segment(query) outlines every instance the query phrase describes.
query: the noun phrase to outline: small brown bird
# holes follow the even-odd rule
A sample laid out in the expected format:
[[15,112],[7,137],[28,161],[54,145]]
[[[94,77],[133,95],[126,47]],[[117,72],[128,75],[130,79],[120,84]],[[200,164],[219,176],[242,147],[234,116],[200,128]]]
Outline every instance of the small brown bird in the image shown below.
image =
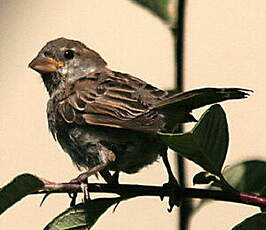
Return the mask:
[[248,90],[236,88],[205,88],[172,95],[130,75],[110,70],[106,66],[107,64],[98,53],[88,48],[81,42],[64,38],[59,38],[47,43],[29,65],[33,69],[39,72],[50,96],[47,108],[47,112],[49,128],[55,138],[79,168],[87,168],[87,172],[80,175],[75,181],[80,182],[89,176],[98,172],[102,175],[107,182],[113,183],[110,171],[130,173],[135,173],[145,166],[155,162],[161,154],[167,167],[170,182],[175,181],[166,157],[167,147],[160,138],[158,131],[172,132],[178,123],[195,121],[190,112],[194,109],[210,104],[231,99],[240,99],[248,96]]

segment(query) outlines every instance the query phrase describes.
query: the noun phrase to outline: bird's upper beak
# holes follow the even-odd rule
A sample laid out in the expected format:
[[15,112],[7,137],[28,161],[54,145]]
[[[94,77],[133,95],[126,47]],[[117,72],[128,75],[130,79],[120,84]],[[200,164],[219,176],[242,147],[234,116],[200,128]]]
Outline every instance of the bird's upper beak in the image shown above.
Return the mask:
[[57,71],[58,67],[63,66],[64,66],[64,64],[63,62],[59,62],[53,59],[53,58],[41,56],[39,55],[31,61],[29,65],[29,67],[36,71],[40,73],[44,73],[55,72]]

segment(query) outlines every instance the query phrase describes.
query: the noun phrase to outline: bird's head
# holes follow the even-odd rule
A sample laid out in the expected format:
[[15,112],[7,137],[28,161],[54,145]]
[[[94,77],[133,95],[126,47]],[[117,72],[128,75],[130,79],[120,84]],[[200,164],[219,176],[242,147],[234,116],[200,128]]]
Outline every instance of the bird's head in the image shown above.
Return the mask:
[[50,95],[55,91],[60,83],[68,82],[72,82],[98,70],[105,67],[107,63],[102,59],[98,53],[92,50],[87,47],[81,42],[64,38],[59,38],[49,42],[43,47],[35,58],[30,62],[29,67],[36,71],[40,73],[46,87]]

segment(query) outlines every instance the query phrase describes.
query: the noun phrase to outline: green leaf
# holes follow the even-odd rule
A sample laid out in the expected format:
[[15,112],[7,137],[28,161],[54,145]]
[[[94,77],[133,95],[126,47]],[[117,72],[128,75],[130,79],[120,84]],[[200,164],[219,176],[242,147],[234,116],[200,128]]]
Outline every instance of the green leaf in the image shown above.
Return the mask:
[[234,227],[233,228],[232,230],[261,230],[265,229],[266,223],[266,213],[260,213],[255,215],[254,215],[246,219],[242,222]]
[[202,168],[211,173],[219,176],[225,159],[228,147],[229,138],[227,121],[226,116],[221,106],[216,104],[210,107],[202,116],[199,121],[191,131],[186,133],[181,134],[161,133],[163,140],[167,143],[169,147],[182,155],[182,156],[191,160],[202,167]]
[[44,184],[40,179],[30,174],[22,174],[13,179],[10,183],[0,189],[0,214],[27,195],[37,191],[42,188],[43,188]]
[[[227,167],[223,175],[228,183],[237,190],[242,192],[251,193],[256,193],[262,196],[266,197],[266,183],[265,179],[266,171],[266,162],[258,160],[252,160],[248,161],[244,161],[236,164],[230,167]],[[208,188],[213,190],[221,189],[222,186],[216,181]],[[200,203],[197,208],[198,209],[206,203],[212,201],[204,199]],[[266,211],[263,207],[261,211]]]
[[91,228],[96,222],[101,215],[111,206],[116,203],[120,202],[123,199],[119,197],[117,198],[101,198],[93,200],[91,200],[85,203],[81,203],[69,208],[59,215],[52,220],[44,229],[45,230],[87,230]]
[[239,191],[243,192],[254,193],[260,193],[262,190],[266,185],[265,174],[266,176],[266,163],[265,161],[255,160],[251,160],[249,161],[245,161],[232,166],[232,167],[227,168],[224,173],[223,172],[225,178],[230,185]]
[[177,9],[177,0],[130,0],[151,11],[154,14],[160,18],[171,27],[174,28],[176,27]]

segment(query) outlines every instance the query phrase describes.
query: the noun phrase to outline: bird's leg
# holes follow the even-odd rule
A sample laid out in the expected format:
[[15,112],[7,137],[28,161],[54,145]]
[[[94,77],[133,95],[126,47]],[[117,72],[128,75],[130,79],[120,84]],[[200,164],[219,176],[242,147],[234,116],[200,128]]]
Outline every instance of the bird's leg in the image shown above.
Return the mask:
[[79,183],[81,184],[81,188],[83,192],[84,196],[84,201],[90,200],[89,199],[88,186],[88,182],[87,178],[102,171],[106,171],[109,172],[105,169],[107,165],[108,166],[109,163],[115,160],[115,155],[112,151],[108,149],[104,146],[102,144],[98,143],[97,146],[99,156],[101,163],[91,168],[85,172],[81,174],[76,178],[71,180],[70,183]]
[[114,179],[114,180],[118,185],[119,183],[119,171],[115,171],[112,175],[112,176]]
[[100,171],[100,174],[108,184],[119,184],[119,171],[114,171],[116,172],[112,175],[109,170],[103,169],[104,170]]
[[[163,162],[166,168],[168,175],[169,178],[167,183],[163,185],[164,189],[168,191],[170,193],[169,200],[169,208],[168,210],[170,213],[175,205],[180,206],[180,197],[178,193],[179,185],[173,173],[168,159],[167,152],[166,152],[161,155],[163,160]],[[163,196],[160,198],[163,199]]]
[[[85,202],[91,199],[90,198],[88,190],[88,177],[95,174],[106,167],[107,163],[105,163],[96,166],[89,170],[81,174],[76,178],[71,180],[70,183],[79,183],[81,185],[81,189],[83,194],[83,198],[84,202]],[[72,207],[73,205],[74,204],[76,199],[76,195],[74,193],[71,203]]]
[[102,170],[107,166],[109,162],[105,162],[105,163],[100,164],[94,167],[83,173],[82,173],[77,177],[71,180],[70,183],[81,183],[85,181],[89,177],[92,175],[93,175]]
[[80,183],[86,180],[88,177],[104,170],[107,165],[111,162],[115,160],[115,155],[112,151],[108,149],[104,146],[102,144],[98,143],[97,146],[99,156],[101,163],[91,168],[87,171],[81,174],[76,178],[72,180],[71,179],[71,183]]

